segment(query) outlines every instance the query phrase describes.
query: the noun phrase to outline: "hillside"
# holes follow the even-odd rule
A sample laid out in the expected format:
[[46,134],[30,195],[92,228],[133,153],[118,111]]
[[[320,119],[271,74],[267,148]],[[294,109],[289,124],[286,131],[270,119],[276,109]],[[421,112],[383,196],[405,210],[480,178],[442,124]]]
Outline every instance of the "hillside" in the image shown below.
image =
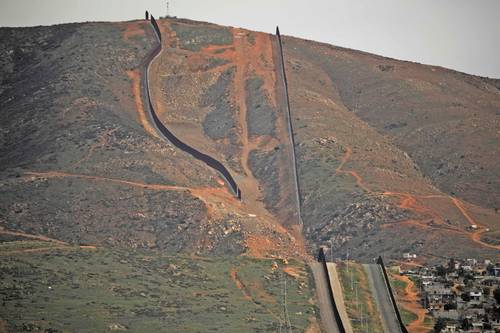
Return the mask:
[[[87,331],[109,330],[155,331],[168,324],[175,331],[196,332],[206,327],[215,330],[275,331],[287,323],[288,310],[295,331],[319,330],[312,280],[306,265],[319,246],[333,244],[336,257],[344,257],[348,249],[352,258],[368,261],[378,255],[398,260],[403,252],[417,252],[422,260],[434,260],[436,255],[500,259],[499,125],[500,93],[498,81],[289,37],[282,38],[295,148],[291,144],[279,48],[275,35],[187,20],[161,19],[162,50],[149,67],[151,98],[160,121],[182,141],[221,162],[231,173],[242,192],[241,202],[232,194],[219,173],[161,137],[151,120],[144,86],[145,64],[158,41],[148,21],[73,24],[27,28],[0,28],[0,122],[0,255],[2,259],[0,292],[6,299],[0,311],[0,331],[28,331],[32,329],[81,330],[88,317],[100,316]],[[299,198],[296,189],[293,158],[294,148],[297,159]],[[283,304],[283,281],[288,281],[288,307]],[[186,309],[197,313],[191,322],[186,321]]]
[[[499,120],[500,92],[493,81],[440,68],[405,62],[289,37],[285,42],[285,56],[290,76],[290,94],[295,117],[303,193],[305,221],[309,221],[310,238],[320,242],[334,238],[334,244],[344,250],[350,246],[356,256],[367,258],[375,253],[387,253],[415,252],[421,254],[449,256],[498,256],[499,243],[498,186]],[[471,230],[471,225],[477,225],[479,229]]]

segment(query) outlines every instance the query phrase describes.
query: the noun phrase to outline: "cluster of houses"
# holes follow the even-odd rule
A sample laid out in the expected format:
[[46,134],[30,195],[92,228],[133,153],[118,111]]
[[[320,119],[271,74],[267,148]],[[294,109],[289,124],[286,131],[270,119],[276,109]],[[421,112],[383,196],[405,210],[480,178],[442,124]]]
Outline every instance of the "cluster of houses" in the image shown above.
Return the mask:
[[493,333],[500,332],[500,263],[492,263],[489,259],[479,263],[476,259],[469,259],[460,261],[451,259],[444,265],[429,267],[422,267],[418,269],[400,272],[408,275],[414,279],[420,289],[422,306],[427,309],[429,313],[437,319],[437,331],[449,333],[462,332],[484,332]]

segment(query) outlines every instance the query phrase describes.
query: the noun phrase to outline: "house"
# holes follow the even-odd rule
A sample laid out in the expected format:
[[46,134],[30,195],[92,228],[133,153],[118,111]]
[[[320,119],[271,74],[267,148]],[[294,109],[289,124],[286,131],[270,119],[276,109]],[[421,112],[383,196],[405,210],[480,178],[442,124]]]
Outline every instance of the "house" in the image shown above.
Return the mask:
[[472,291],[468,293],[470,294],[469,295],[472,303],[473,302],[478,303],[482,302],[483,298],[482,295],[483,297],[482,291]]
[[494,320],[490,321],[490,323],[492,327],[492,329],[496,330],[500,330],[500,319],[496,319],[498,320]]
[[431,311],[444,311],[444,305],[447,304],[452,303],[455,297],[451,289],[445,287],[441,284],[436,284],[425,287],[425,291],[426,303]]
[[469,308],[463,312],[463,317],[466,318],[471,321],[479,321],[481,317],[482,319],[486,313],[484,308]]
[[423,279],[422,284],[424,287],[432,285],[433,281],[431,280],[424,280]]
[[432,285],[434,280],[435,280],[435,276],[430,274],[431,275],[427,274],[429,275],[421,275],[422,284],[424,287],[427,286]]
[[451,310],[447,311],[432,311],[432,313],[433,317],[437,318],[441,318],[446,320],[450,320],[457,321],[460,319],[460,315],[457,310]]
[[445,328],[441,330],[441,332],[446,333],[454,333],[458,332],[457,327],[456,325],[448,324],[447,324]]
[[469,258],[470,259],[466,259],[467,264],[472,266],[476,266],[477,264],[477,259]]
[[[446,326],[440,332],[453,333],[489,333],[500,332],[500,320],[495,320],[497,303],[493,297],[493,290],[500,286],[500,263],[495,263],[488,260],[484,262],[468,258],[470,259],[450,259],[447,266],[442,264],[430,267],[421,267],[418,271],[422,284],[422,297],[424,305],[434,317],[444,319]],[[413,258],[410,253],[405,253],[405,260]],[[468,325],[466,329],[461,329],[464,322]]]
[[475,332],[482,332],[483,326],[483,322],[473,322],[472,325],[472,331]]
[[481,281],[481,284],[485,286],[492,287],[500,284],[500,279],[498,279],[494,277],[488,277],[490,278],[485,278],[485,279]]
[[417,257],[417,255],[416,254],[408,253],[404,253],[403,256],[404,259],[409,260],[416,259]]

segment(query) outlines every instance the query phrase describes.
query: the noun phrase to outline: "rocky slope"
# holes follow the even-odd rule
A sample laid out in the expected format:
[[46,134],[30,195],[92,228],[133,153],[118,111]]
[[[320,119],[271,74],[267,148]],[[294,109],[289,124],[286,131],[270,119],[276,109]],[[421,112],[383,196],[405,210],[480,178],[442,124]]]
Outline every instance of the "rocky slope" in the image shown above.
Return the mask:
[[[291,148],[288,136],[276,38],[271,35],[183,20],[160,20],[160,26],[164,35],[164,51],[153,65],[152,87],[160,118],[176,134],[191,145],[222,160],[233,173],[243,191],[243,206],[230,198],[230,193],[223,193],[217,173],[160,139],[149,121],[140,86],[140,64],[156,42],[147,22],[75,24],[41,28],[3,29],[2,102],[1,170],[3,177],[2,223],[5,227],[44,234],[67,241],[121,243],[124,236],[113,231],[118,225],[127,226],[127,243],[149,247],[177,243],[172,248],[207,251],[207,247],[193,245],[210,243],[213,250],[243,252],[255,238],[269,239],[269,233],[255,229],[249,216],[255,216],[283,236],[272,241],[282,243],[300,236],[296,231],[297,213],[291,164]],[[293,38],[284,38],[284,50],[299,163],[305,231],[312,247],[333,241],[339,249],[357,248],[355,255],[365,256],[374,250],[388,254],[410,251],[460,255],[460,249],[467,253],[491,255],[498,249],[498,162],[498,124],[499,92],[496,81]],[[169,220],[171,242],[162,240],[158,218]],[[232,229],[248,234],[222,241]],[[164,201],[172,203],[167,214],[159,212]],[[93,189],[95,200],[86,200],[84,194]],[[100,218],[110,215],[105,228]],[[216,232],[216,239],[201,240]],[[479,226],[477,231],[468,230],[473,223]],[[76,222],[66,227],[69,216]],[[458,245],[442,253],[449,244]],[[121,204],[109,204],[115,197]]]
[[[16,29],[1,28],[0,145],[0,255],[2,259],[0,290],[3,302],[0,311],[0,332],[49,331],[105,331],[109,330],[197,332],[206,328],[222,331],[272,331],[284,326],[300,331],[318,327],[312,289],[304,260],[308,256],[300,234],[283,226],[278,218],[250,196],[240,203],[227,189],[218,174],[201,162],[177,149],[158,135],[150,121],[141,80],[144,61],[156,42],[151,25],[145,21],[120,23],[92,23]],[[212,113],[203,123],[209,141],[234,136],[235,132],[226,112],[233,102],[226,92],[233,88],[230,70],[212,75],[214,86],[207,85],[200,105]],[[164,90],[164,78],[171,74],[162,66],[176,64],[166,51],[152,67],[154,93]],[[200,59],[193,71],[209,71],[222,65],[216,60]],[[196,92],[187,90],[177,96],[180,101],[188,95],[195,101]],[[288,299],[286,305],[282,303],[283,285],[286,280]],[[223,154],[236,152],[231,140]],[[284,306],[295,314],[285,318]],[[282,207],[283,217],[294,213]],[[214,32],[208,28],[207,39]],[[236,157],[230,167],[239,163]],[[159,107],[164,105],[158,95]]]
[[301,177],[305,214],[310,238],[318,242],[332,242],[344,252],[349,246],[356,256],[368,258],[376,252],[397,257],[404,251],[449,256],[498,256],[499,244],[498,186],[499,120],[500,92],[493,81],[440,68],[410,63],[294,38],[287,38],[284,43],[299,154],[301,158]]

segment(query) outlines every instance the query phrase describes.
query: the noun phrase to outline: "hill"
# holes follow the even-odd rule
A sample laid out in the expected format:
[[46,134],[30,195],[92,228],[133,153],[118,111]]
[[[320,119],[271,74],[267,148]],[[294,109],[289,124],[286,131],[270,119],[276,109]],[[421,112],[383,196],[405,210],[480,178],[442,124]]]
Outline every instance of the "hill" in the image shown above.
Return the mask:
[[[336,257],[349,256],[367,261],[379,254],[397,261],[403,252],[416,252],[422,260],[434,261],[437,255],[500,259],[499,192],[499,124],[500,94],[498,81],[289,37],[282,37],[293,133],[289,129],[279,45],[274,35],[200,22],[168,18],[159,20],[163,50],[150,66],[150,95],[159,120],[182,141],[219,161],[228,169],[242,191],[242,201],[233,195],[218,172],[161,137],[151,120],[143,81],[147,59],[158,43],[148,21],[73,24],[28,28],[0,28],[0,97],[2,130],[0,137],[0,232],[2,264],[0,292],[6,301],[0,311],[0,326],[13,331],[45,329],[82,331],[86,318],[103,314],[88,331],[111,329],[154,330],[169,324],[173,330],[197,331],[209,322],[212,329],[273,331],[287,324],[285,310],[292,314],[291,325],[298,331],[318,329],[312,281],[306,264],[320,245],[332,245]],[[197,309],[196,319],[186,323],[186,308]],[[283,282],[288,281],[289,304],[283,304]],[[295,183],[293,155],[297,158],[298,187]],[[89,312],[73,311],[89,307]]]
[[310,238],[321,241],[333,238],[336,246],[353,248],[354,255],[367,258],[374,253],[390,253],[415,252],[421,254],[452,256],[497,256],[499,247],[498,216],[498,139],[499,91],[495,81],[435,67],[401,61],[288,37],[285,41],[285,56],[289,73],[291,104],[295,117],[303,193],[305,221],[310,221]]

